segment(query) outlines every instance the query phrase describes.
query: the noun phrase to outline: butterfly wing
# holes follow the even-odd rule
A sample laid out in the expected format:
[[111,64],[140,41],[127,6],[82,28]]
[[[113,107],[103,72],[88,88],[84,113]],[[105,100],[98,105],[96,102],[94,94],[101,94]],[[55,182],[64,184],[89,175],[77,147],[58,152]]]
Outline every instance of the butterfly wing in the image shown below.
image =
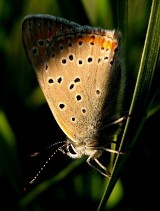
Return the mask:
[[[35,16],[24,19],[23,26],[23,41],[26,52],[35,70],[41,87],[52,112],[57,122],[68,137],[73,141],[80,142],[94,138],[101,124],[103,115],[107,116],[109,120],[112,113],[117,111],[117,105],[113,105],[115,109],[112,108],[110,101],[114,93],[111,86],[113,85],[117,85],[117,96],[118,94],[121,81],[121,76],[116,70],[120,65],[118,58],[118,54],[117,47],[119,47],[119,34],[115,31],[108,31],[97,28],[83,27],[79,25],[62,19],[50,18],[41,19],[40,17]],[[116,99],[113,104],[118,102],[116,96],[113,97]],[[111,108],[113,112],[110,113]]]

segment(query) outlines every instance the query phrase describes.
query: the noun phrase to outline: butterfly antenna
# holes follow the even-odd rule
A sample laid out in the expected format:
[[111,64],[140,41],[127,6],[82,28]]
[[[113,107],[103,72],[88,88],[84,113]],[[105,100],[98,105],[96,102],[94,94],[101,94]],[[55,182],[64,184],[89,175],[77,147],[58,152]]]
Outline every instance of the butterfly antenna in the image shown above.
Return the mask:
[[41,153],[51,149],[55,146],[61,144],[65,142],[66,141],[61,141],[57,142],[53,144],[52,144],[45,148],[41,151],[38,151],[31,154],[31,157],[35,157]]
[[[60,151],[64,154],[66,154],[65,151],[64,149],[63,151],[63,147],[67,146],[66,145],[66,143],[56,149],[51,155],[50,157],[49,155],[49,157],[45,162],[38,172],[34,177],[34,178],[28,183],[33,184],[35,181],[39,176],[48,164],[52,159],[57,152]],[[59,142],[55,142],[57,143],[51,145],[47,148],[45,149],[50,149],[56,145],[63,143],[65,142],[63,141]]]

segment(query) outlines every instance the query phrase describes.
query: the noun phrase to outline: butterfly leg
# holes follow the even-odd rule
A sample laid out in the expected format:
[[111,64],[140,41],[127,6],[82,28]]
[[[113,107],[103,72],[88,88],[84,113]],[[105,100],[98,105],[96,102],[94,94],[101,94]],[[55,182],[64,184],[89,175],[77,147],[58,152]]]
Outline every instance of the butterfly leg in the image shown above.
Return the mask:
[[[97,158],[94,158],[94,157],[97,152],[97,150],[95,150],[88,158],[86,161],[88,164],[89,165],[96,170],[106,177],[107,177],[111,178],[111,174],[110,173],[104,165],[101,165],[103,164],[99,162]],[[91,163],[91,160],[96,162],[97,164],[100,168],[99,168],[95,165]]]
[[120,151],[107,148],[103,148],[103,150],[111,153],[120,154],[125,154],[125,152],[122,152]]

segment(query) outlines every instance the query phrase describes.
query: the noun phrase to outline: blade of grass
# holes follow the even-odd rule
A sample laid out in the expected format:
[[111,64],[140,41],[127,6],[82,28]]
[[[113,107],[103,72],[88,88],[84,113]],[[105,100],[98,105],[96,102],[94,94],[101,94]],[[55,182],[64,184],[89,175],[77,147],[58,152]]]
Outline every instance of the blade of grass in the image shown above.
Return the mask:
[[2,111],[4,110],[0,110],[0,173],[1,177],[3,175],[12,186],[11,187],[14,191],[18,198],[20,195],[20,188],[21,174],[20,165],[18,160],[16,142],[15,137],[13,132],[11,128],[4,112]]
[[[145,43],[142,56],[138,75],[134,93],[129,113],[131,116],[127,121],[124,131],[121,143],[120,150],[123,151],[127,151],[131,149],[134,145],[144,123],[148,111],[152,102],[156,92],[158,84],[160,64],[160,31],[160,1],[153,0],[151,10],[149,22],[146,37]],[[106,190],[98,208],[98,211],[103,210],[114,187],[118,179],[120,171],[124,165],[128,157],[129,153],[127,153],[123,156],[118,154],[113,168],[113,172],[111,180],[107,184]],[[123,144],[123,149],[121,148]]]

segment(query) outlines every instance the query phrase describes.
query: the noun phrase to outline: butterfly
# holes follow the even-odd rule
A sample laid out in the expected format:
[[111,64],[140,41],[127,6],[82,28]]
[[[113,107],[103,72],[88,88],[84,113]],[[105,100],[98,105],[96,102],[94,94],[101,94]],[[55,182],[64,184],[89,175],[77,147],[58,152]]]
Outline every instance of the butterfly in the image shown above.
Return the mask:
[[22,26],[22,38],[25,51],[36,73],[39,84],[42,90],[55,119],[62,130],[66,134],[67,138],[64,145],[58,149],[72,158],[80,158],[85,155],[87,156],[87,163],[104,175],[110,177],[111,175],[107,169],[99,160],[104,151],[116,153],[122,153],[109,147],[114,140],[115,134],[118,134],[121,123],[124,119],[121,115],[122,104],[125,84],[125,73],[122,60],[121,39],[121,35],[119,31],[115,30],[107,30],[99,27],[83,26],[59,17],[37,14],[39,15],[30,15],[24,18]]

